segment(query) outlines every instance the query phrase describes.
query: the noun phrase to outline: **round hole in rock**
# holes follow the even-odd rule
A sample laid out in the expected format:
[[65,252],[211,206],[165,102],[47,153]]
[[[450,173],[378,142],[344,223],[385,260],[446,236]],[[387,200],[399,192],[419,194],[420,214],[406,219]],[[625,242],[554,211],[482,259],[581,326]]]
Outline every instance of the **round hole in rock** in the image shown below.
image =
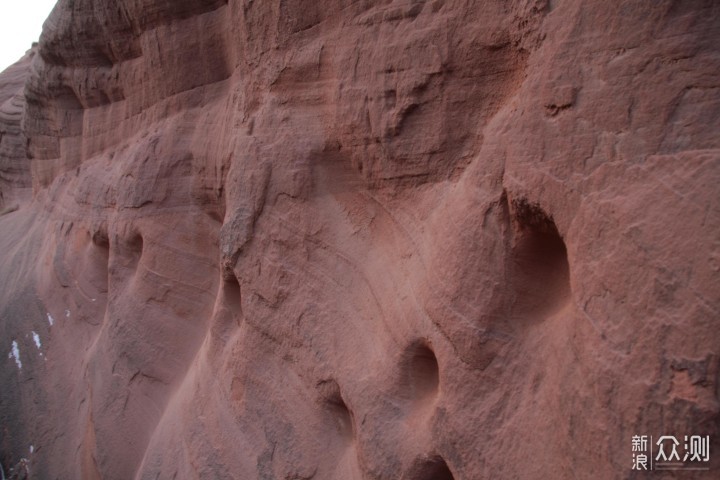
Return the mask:
[[437,359],[434,353],[425,341],[421,341],[413,344],[408,350],[405,361],[407,387],[409,388],[409,393],[411,397],[418,400],[422,400],[432,396],[437,392],[439,385],[439,368]]
[[454,477],[447,464],[441,456],[435,456],[419,465],[411,471],[411,475],[408,477],[414,480],[454,480]]
[[512,204],[516,226],[513,241],[510,267],[508,271],[513,290],[512,319],[531,320],[541,320],[560,309],[570,298],[569,266],[566,245],[552,218],[536,204],[531,204],[523,199]]

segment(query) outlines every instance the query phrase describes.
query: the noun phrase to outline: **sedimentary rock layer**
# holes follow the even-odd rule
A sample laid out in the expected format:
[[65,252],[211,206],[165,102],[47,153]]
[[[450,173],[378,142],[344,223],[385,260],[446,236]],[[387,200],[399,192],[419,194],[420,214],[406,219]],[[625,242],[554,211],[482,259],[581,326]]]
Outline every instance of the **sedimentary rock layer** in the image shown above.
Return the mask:
[[717,471],[720,280],[719,135],[720,5],[712,1],[485,0],[339,1],[61,0],[47,21],[38,47],[0,76],[0,335],[6,358],[0,372],[0,460],[6,469],[26,457],[32,478],[192,478],[329,479],[632,478],[632,435],[711,435],[713,456],[705,466]]

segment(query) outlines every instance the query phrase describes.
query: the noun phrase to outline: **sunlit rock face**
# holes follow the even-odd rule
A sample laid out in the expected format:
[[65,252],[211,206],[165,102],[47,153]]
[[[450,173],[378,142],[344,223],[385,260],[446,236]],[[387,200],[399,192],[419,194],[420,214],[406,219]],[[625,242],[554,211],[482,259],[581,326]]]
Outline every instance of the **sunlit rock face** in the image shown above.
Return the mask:
[[0,462],[29,470],[31,478],[86,479],[522,479],[633,478],[632,435],[710,435],[710,470],[720,469],[717,438],[720,340],[720,182],[719,3],[710,1],[627,1],[611,6],[600,0],[373,1],[225,0],[61,0],[46,22],[39,46],[0,76],[0,398]]

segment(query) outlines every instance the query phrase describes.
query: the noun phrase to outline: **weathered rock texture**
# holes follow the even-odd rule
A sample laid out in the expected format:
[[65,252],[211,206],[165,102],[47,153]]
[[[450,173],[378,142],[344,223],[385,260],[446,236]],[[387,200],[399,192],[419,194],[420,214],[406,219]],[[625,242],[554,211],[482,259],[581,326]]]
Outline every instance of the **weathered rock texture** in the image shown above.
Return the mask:
[[0,374],[0,459],[6,468],[27,457],[31,478],[49,479],[522,479],[633,478],[631,435],[712,435],[710,473],[688,472],[709,478],[720,470],[719,417],[720,201],[720,4],[714,1],[444,0],[355,1],[245,0],[61,0],[47,21],[39,46],[0,77],[0,202],[21,208],[0,217],[0,328],[4,361]]

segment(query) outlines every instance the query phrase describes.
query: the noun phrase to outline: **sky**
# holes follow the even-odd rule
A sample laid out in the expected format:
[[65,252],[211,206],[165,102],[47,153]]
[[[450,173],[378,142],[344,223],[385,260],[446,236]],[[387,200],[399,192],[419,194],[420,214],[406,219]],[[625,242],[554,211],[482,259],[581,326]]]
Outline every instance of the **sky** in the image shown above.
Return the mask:
[[44,20],[48,17],[57,0],[0,0],[0,72],[20,59],[31,46],[33,42],[38,41]]

